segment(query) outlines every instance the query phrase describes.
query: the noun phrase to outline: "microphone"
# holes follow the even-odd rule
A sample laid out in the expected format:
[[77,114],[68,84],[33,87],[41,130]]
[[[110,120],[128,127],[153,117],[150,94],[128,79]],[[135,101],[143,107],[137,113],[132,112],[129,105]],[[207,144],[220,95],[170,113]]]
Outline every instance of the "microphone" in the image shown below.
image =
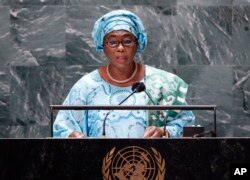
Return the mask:
[[138,82],[133,84],[131,90],[132,88],[132,92],[133,91],[141,92],[146,90],[146,88],[143,82]]
[[[135,83],[133,84],[131,89],[132,89],[133,92],[122,101],[117,105],[120,105],[124,102],[135,93],[139,93],[143,91],[145,91],[145,87],[144,83],[140,82]],[[103,121],[103,132],[102,134],[104,138],[106,135],[105,129],[106,121],[108,116],[111,112],[110,110],[106,115]]]
[[[148,93],[147,93],[145,84],[142,82],[137,82],[139,83],[135,83],[134,85],[137,84],[137,86],[136,86],[139,92],[144,91],[150,100],[155,106],[156,104]],[[133,87],[132,85],[132,90],[135,89],[135,86],[133,89]]]

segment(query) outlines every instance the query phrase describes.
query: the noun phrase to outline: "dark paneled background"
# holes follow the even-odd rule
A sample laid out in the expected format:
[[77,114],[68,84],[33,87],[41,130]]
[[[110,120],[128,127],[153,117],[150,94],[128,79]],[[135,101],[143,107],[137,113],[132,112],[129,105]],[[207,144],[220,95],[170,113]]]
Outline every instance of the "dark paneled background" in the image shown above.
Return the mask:
[[[250,136],[250,10],[250,0],[124,0],[6,0],[0,0],[0,138],[41,138],[50,136],[50,104],[61,104],[73,84],[83,75],[97,68],[107,62],[102,54],[98,54],[95,50],[91,34],[94,22],[103,14],[113,9],[126,9],[137,13],[144,23],[147,30],[149,41],[147,48],[143,54],[137,57],[138,61],[153,66],[178,74],[189,84],[188,103],[194,105],[216,104],[218,106],[217,115],[218,136],[227,137],[239,137]],[[204,125],[208,130],[212,129],[213,113],[209,111],[194,111],[196,118],[196,124]]]

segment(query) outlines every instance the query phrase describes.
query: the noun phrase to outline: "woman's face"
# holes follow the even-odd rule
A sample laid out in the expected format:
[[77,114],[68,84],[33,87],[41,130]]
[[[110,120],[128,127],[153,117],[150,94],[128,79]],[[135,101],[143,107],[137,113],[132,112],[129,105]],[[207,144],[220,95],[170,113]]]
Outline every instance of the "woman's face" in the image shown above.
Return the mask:
[[137,43],[136,39],[133,34],[127,31],[123,30],[116,30],[118,31],[113,31],[107,34],[104,39],[104,52],[110,63],[112,65],[116,67],[121,68],[128,67],[127,65],[132,64],[130,63],[134,61],[133,60],[137,50]]

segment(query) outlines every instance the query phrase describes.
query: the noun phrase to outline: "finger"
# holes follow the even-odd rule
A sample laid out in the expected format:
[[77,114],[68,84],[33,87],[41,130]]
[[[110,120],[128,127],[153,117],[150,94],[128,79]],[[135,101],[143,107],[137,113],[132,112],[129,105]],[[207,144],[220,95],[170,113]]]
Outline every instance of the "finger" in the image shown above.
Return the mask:
[[146,138],[146,137],[150,137],[155,133],[156,127],[152,126],[151,126],[147,128],[145,132],[143,137]]
[[83,138],[85,136],[82,134],[78,134],[77,133],[76,138]]
[[84,136],[81,132],[76,131],[72,132],[69,136],[69,138],[82,138]]
[[151,137],[162,137],[162,135],[159,129],[155,130]]

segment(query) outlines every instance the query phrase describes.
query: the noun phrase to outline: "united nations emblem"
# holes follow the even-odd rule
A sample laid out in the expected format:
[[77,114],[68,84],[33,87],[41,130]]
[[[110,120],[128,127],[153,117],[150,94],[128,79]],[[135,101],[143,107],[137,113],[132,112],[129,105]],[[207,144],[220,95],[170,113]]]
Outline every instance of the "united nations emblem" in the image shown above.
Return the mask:
[[117,151],[116,152],[116,147],[112,148],[106,155],[103,160],[102,171],[104,180],[164,180],[165,172],[165,160],[157,150],[152,147],[147,151],[146,149],[136,146],[130,146]]

